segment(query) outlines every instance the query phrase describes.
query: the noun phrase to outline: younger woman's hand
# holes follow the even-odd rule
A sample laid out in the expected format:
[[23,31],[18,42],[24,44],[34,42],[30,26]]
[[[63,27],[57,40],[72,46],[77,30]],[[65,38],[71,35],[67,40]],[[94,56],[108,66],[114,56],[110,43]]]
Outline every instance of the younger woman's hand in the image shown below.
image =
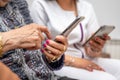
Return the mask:
[[110,36],[109,36],[106,34],[105,33],[103,37],[96,36],[98,37],[96,37],[91,40],[90,40],[89,44],[85,46],[86,54],[91,57],[99,57],[101,55],[102,51],[103,48],[107,40],[110,40]]
[[104,69],[103,69],[98,65],[91,61],[86,59],[83,59],[76,61],[77,62],[76,65],[77,67],[85,69],[89,71],[97,70],[104,71]]
[[51,62],[60,58],[66,50],[67,49],[68,41],[67,43],[67,38],[62,36],[56,36],[55,41],[53,40],[46,40],[46,43],[42,46],[44,46],[41,50],[46,56],[47,59]]
[[65,65],[72,66],[73,67],[80,68],[90,71],[97,70],[104,71],[100,66],[89,60],[80,58],[67,55],[65,55]]

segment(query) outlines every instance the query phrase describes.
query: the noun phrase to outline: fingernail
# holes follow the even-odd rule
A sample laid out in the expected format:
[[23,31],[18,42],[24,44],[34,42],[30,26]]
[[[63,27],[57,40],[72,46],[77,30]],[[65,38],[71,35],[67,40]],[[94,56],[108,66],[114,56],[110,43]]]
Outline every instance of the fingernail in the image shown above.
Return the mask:
[[98,41],[98,39],[99,38],[95,37],[95,40]]
[[41,49],[41,52],[44,53],[44,51],[45,50]]
[[90,69],[91,72],[93,72],[93,69]]
[[92,41],[88,42],[91,43],[92,43]]
[[47,47],[47,46],[46,42],[44,45],[43,43],[43,47]]
[[47,46],[50,42],[49,40],[46,40],[46,41]]
[[107,36],[107,34],[104,34],[105,39]]

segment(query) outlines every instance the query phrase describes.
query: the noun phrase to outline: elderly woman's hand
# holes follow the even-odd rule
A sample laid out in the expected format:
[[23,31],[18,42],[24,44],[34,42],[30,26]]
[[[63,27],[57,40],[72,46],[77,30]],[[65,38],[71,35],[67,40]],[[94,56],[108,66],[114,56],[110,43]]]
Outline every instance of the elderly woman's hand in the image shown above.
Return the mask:
[[56,36],[56,37],[55,41],[51,40],[46,40],[46,43],[43,44],[44,47],[40,50],[46,55],[46,57],[50,62],[52,62],[59,59],[63,54],[66,50],[68,45],[67,38],[66,38],[62,36]]
[[98,36],[96,37],[91,40],[90,40],[89,44],[85,46],[86,54],[91,57],[99,57],[101,55],[102,51],[103,48],[107,40],[110,40],[110,36],[109,36],[106,34],[105,34],[101,37]]
[[48,38],[51,38],[50,34],[47,28],[43,26],[41,26],[37,24],[32,23],[32,24],[24,26],[20,28],[8,31],[9,32],[2,32],[1,36],[2,35],[3,50],[3,52],[13,49],[18,48],[23,48],[31,50],[31,49],[34,50],[32,49],[37,49],[41,48],[41,43],[44,38],[43,34],[42,33],[42,32],[46,34]]

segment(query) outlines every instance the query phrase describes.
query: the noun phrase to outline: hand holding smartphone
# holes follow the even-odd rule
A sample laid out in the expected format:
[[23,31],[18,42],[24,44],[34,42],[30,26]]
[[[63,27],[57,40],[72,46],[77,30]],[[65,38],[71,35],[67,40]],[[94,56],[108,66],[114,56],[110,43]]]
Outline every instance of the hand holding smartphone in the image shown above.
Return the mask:
[[[83,20],[84,20],[85,17],[84,16],[82,16],[75,19],[60,35],[62,35],[66,37],[72,32],[73,29]],[[55,40],[54,41],[58,42],[58,41]],[[61,43],[59,42],[59,43]]]
[[93,38],[96,36],[103,36],[104,34],[108,34],[112,32],[115,28],[115,26],[111,25],[103,25],[105,26],[101,26],[89,39],[82,45],[84,46]]

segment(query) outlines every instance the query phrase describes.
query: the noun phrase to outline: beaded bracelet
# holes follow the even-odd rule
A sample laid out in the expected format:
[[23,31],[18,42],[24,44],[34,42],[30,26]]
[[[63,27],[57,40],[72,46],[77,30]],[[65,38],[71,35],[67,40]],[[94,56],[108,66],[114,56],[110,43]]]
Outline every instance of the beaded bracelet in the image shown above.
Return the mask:
[[69,62],[66,63],[67,66],[71,66],[71,64],[75,62],[75,60],[72,56],[69,58]]
[[2,51],[3,47],[2,40],[2,36],[0,32],[0,57],[2,57]]
[[75,61],[75,60],[72,56],[70,59],[70,63],[74,63]]

